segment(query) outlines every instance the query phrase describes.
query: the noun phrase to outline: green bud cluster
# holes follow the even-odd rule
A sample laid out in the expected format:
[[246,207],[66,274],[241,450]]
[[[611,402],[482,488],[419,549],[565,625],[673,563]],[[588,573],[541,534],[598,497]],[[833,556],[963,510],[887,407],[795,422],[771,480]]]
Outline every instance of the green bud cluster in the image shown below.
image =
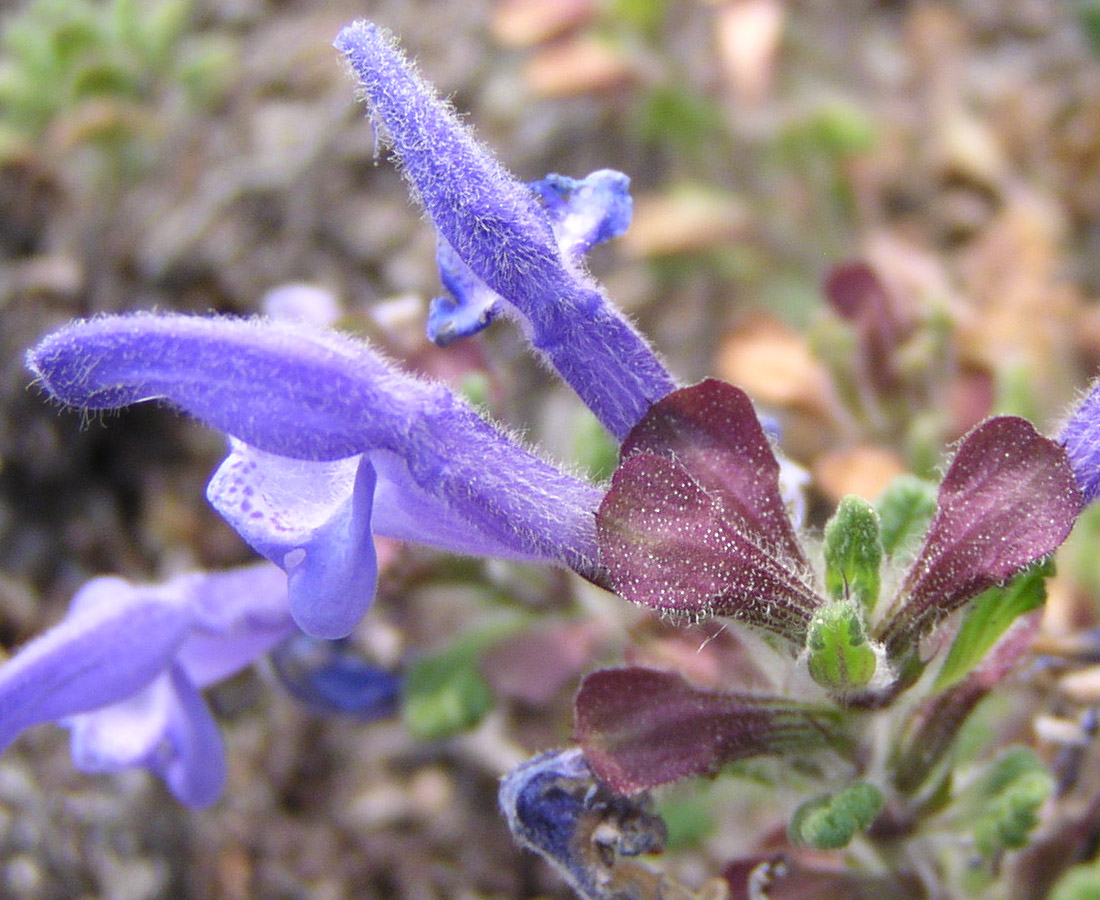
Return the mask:
[[826,794],[809,801],[798,808],[792,818],[788,828],[788,836],[792,844],[823,850],[841,849],[847,845],[856,834],[867,830],[883,808],[883,796],[877,788],[865,782],[860,782],[846,788],[835,794]]

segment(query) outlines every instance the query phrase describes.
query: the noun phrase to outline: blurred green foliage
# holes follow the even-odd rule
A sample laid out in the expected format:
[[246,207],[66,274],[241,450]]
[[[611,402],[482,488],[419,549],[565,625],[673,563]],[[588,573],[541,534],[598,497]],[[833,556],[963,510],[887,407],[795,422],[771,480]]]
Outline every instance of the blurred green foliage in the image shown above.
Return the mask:
[[455,736],[476,727],[494,706],[495,700],[491,687],[479,670],[481,658],[490,646],[514,631],[520,624],[515,618],[494,623],[466,634],[444,649],[415,661],[407,670],[402,705],[402,717],[411,735],[418,740],[440,740]]
[[996,760],[974,789],[976,797],[973,833],[976,848],[983,857],[992,858],[1005,850],[1016,849],[1026,846],[1031,831],[1038,825],[1040,809],[1054,790],[1054,779],[1030,748],[1015,747],[1009,749]]
[[792,818],[788,830],[788,836],[793,844],[824,850],[840,849],[846,846],[856,834],[866,830],[882,810],[884,799],[882,793],[872,785],[860,781],[834,794],[822,795],[800,806]]
[[190,33],[194,20],[191,0],[34,0],[17,13],[4,17],[0,42],[0,163],[31,153],[63,156],[66,150],[92,145],[126,166],[138,158],[134,144],[156,133],[165,110],[207,105],[215,101],[223,90],[233,54],[225,40]]

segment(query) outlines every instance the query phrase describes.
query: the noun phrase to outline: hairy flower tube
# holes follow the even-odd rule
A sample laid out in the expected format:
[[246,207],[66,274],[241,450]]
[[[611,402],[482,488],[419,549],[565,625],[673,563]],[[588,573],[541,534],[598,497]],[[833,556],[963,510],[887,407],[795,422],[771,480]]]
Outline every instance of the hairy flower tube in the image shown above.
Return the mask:
[[85,772],[112,772],[142,766],[161,777],[180,802],[200,808],[216,801],[227,779],[224,752],[217,727],[199,691],[247,666],[295,631],[287,606],[285,575],[266,563],[221,573],[181,575],[161,585],[133,585],[115,576],[92,579],[75,595],[64,620],[20,649],[0,670],[0,751],[29,727],[56,720],[70,729],[73,764]]
[[[335,333],[276,323],[135,314],[76,323],[47,337],[28,356],[28,365],[55,399],[85,409],[110,409],[149,399],[163,399],[231,437],[231,452],[208,486],[208,499],[255,550],[288,572],[291,614],[306,633],[330,639],[347,635],[372,601],[377,570],[372,541],[374,533],[441,547],[452,552],[565,564],[592,581],[602,582],[593,521],[601,491],[549,464],[484,419],[447,389],[398,371],[368,347]],[[651,404],[676,386],[656,356],[583,271],[580,258],[591,245],[623,231],[631,216],[626,176],[605,170],[578,181],[555,175],[528,187],[507,175],[415,73],[389,37],[366,23],[354,23],[337,38],[414,190],[439,231],[441,273],[454,302],[434,304],[429,327],[443,341],[471,332],[469,317],[487,320],[499,306],[522,321],[533,343],[616,436],[627,432]]]
[[442,280],[454,295],[454,306],[437,304],[433,332],[448,339],[477,330],[497,308],[521,322],[534,348],[570,384],[612,434],[621,439],[651,404],[676,386],[647,344],[581,269],[580,258],[587,246],[623,230],[630,218],[625,175],[597,172],[581,183],[554,175],[530,188],[506,172],[411,67],[390,35],[369,22],[357,21],[342,30],[335,43],[353,70],[367,100],[376,126],[389,142],[414,193],[439,232]]
[[207,487],[210,502],[258,552],[288,572],[290,611],[303,630],[317,637],[336,638],[348,635],[372,601],[377,569],[372,533],[438,546],[452,552],[565,564],[590,579],[598,579],[594,516],[601,492],[529,452],[444,387],[396,370],[365,345],[332,332],[313,331],[303,324],[136,314],[75,323],[47,337],[27,356],[31,367],[54,398],[84,409],[109,409],[144,400],[161,398],[231,436],[231,452]]

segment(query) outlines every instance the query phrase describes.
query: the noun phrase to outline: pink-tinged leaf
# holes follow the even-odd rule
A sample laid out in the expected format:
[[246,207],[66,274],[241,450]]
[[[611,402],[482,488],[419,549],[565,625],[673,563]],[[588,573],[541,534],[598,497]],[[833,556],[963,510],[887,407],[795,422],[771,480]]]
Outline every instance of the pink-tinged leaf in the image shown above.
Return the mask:
[[612,484],[597,513],[597,532],[602,562],[616,591],[626,599],[690,622],[709,615],[729,616],[778,634],[801,646],[813,611],[820,602],[816,593],[806,582],[797,563],[776,556],[757,533],[737,530],[727,520],[724,509],[676,461],[648,454],[637,454],[624,461],[613,477]]
[[585,678],[575,702],[575,736],[595,774],[617,793],[630,794],[686,777],[716,774],[723,765],[753,756],[820,749],[830,741],[829,713],[778,699],[709,692],[693,687],[676,673],[635,667],[596,671]]
[[1041,435],[1025,419],[998,416],[977,427],[964,439],[940,487],[937,512],[879,636],[893,657],[907,653],[938,621],[983,590],[1009,579],[1028,565],[1057,549],[1069,534],[1083,503],[1064,449]]
[[588,668],[607,631],[603,624],[591,622],[571,623],[553,624],[507,637],[487,650],[481,659],[479,669],[497,696],[515,699],[534,706],[546,706],[556,694]]
[[782,853],[760,854],[731,861],[724,869],[722,875],[729,885],[729,900],[750,900],[764,896],[769,900],[820,900],[824,898],[844,898],[848,900],[880,900],[885,897],[895,900],[922,900],[927,897],[927,890],[917,875],[908,872],[878,874],[859,872],[846,868],[839,859],[831,868],[825,854],[814,851],[800,855],[796,850]]
[[765,549],[804,567],[805,560],[779,489],[780,467],[748,397],[741,389],[715,379],[672,392],[653,405],[628,435],[621,448],[622,460],[641,453],[675,458],[706,492],[718,501],[731,526],[751,536]]
[[880,393],[885,394],[895,389],[899,381],[896,362],[898,347],[903,338],[903,329],[898,316],[895,302],[877,274],[870,266],[862,262],[853,262],[833,269],[828,275],[824,287],[827,298],[838,314],[853,323],[858,333],[862,373]]

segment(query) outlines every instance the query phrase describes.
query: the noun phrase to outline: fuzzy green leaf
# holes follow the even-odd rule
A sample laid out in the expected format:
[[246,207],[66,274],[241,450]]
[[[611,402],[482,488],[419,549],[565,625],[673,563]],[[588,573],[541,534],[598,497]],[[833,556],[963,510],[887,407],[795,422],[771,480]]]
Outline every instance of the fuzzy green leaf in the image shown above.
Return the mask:
[[871,611],[878,599],[883,548],[880,538],[880,527],[878,514],[868,502],[857,496],[850,495],[842,499],[836,511],[825,527],[824,536],[825,581],[828,593],[835,600],[843,600],[850,596],[858,600],[867,611]]
[[934,485],[910,475],[902,475],[892,481],[878,501],[877,508],[880,518],[880,539],[886,555],[893,556],[914,545],[925,530],[936,509],[936,489]]
[[967,608],[964,619],[935,683],[935,690],[942,690],[958,682],[978,663],[1019,616],[1041,606],[1046,598],[1045,580],[1055,572],[1053,562],[1048,558],[1027,569],[1007,586],[990,588],[974,599]]
[[1001,852],[1026,846],[1031,832],[1039,822],[1039,811],[1054,789],[1054,778],[1030,749],[1023,747],[1014,747],[1002,754],[975,787],[977,802],[977,814],[972,828],[976,848],[987,859],[995,857]]

